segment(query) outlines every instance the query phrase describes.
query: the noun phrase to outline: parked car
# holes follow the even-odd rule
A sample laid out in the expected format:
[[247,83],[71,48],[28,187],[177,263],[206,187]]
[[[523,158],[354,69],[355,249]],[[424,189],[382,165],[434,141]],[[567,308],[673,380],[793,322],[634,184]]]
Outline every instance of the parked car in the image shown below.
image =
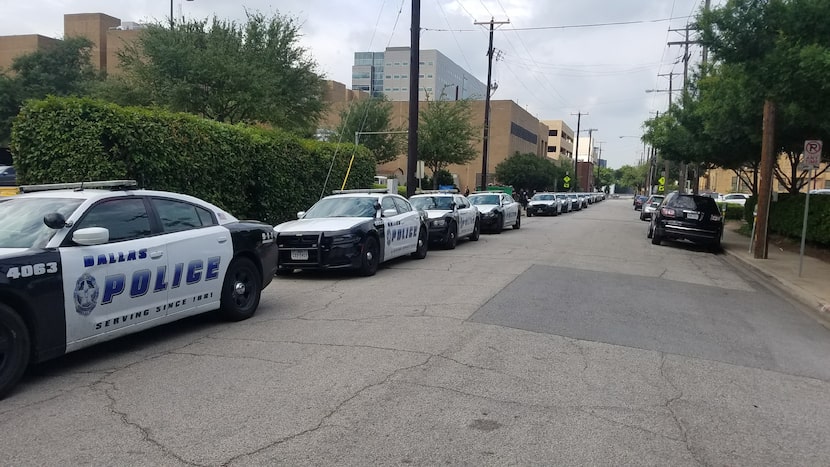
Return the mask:
[[527,216],[531,218],[533,214],[539,215],[548,215],[557,216],[562,213],[562,208],[560,200],[559,201],[554,193],[543,192],[535,194],[528,203],[527,212]]
[[7,393],[19,379],[30,362],[40,362],[101,342],[215,309],[228,320],[237,321],[252,317],[259,305],[261,290],[271,282],[278,259],[272,226],[254,221],[241,221],[216,206],[191,196],[167,192],[133,189],[134,180],[29,186],[20,187],[24,193],[0,200],[0,298],[0,397]]
[[582,210],[583,205],[579,197],[576,193],[566,193],[569,198],[571,202],[571,211],[577,211]]
[[651,239],[653,244],[658,245],[665,239],[686,240],[707,245],[714,250],[719,250],[723,231],[723,220],[722,215],[714,199],[704,196],[674,192],[666,196],[659,208],[653,213],[647,236]]
[[656,210],[662,201],[665,197],[662,195],[652,195],[644,202],[640,214],[640,220],[645,221],[651,219],[652,215]]
[[567,194],[563,193],[556,193],[555,195],[561,207],[560,210],[561,213],[566,213],[571,212],[572,208],[572,203],[571,199]]
[[352,269],[366,276],[375,275],[380,263],[408,254],[417,259],[426,258],[429,238],[426,213],[413,207],[407,199],[397,194],[389,193],[384,189],[374,190],[347,190],[325,197],[317,202],[307,211],[297,213],[298,219],[274,226],[278,251],[277,275],[285,275],[297,270]]
[[634,199],[633,205],[635,210],[641,210],[645,201],[648,199],[648,196],[642,195],[636,195]]
[[813,189],[808,192],[812,195],[815,194],[819,194],[830,195],[830,189]]
[[744,206],[746,202],[750,195],[742,193],[731,193],[722,195],[719,201],[726,203],[733,204],[738,204]]
[[0,186],[17,186],[16,174],[16,169],[12,166],[0,166]]
[[464,195],[442,192],[413,195],[409,200],[413,207],[425,211],[428,217],[429,237],[430,243],[440,244],[449,249],[454,249],[459,238],[466,237],[473,241],[478,241],[480,233],[480,216],[477,208],[471,204]]
[[477,207],[480,213],[482,230],[487,230],[500,234],[504,228],[511,226],[515,229],[521,229],[521,213],[520,204],[513,199],[509,194],[501,192],[477,192],[470,195],[469,200],[473,205]]

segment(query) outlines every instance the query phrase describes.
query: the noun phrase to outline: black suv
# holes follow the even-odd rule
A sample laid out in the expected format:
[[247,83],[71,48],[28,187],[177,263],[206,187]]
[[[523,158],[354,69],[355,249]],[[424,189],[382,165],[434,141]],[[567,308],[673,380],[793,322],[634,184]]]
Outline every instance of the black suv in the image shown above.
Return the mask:
[[722,215],[714,199],[709,197],[689,194],[682,194],[675,192],[668,195],[653,214],[648,234],[653,244],[658,245],[665,239],[679,239],[707,245],[712,249],[716,251],[720,249],[721,240],[723,229],[723,220]]

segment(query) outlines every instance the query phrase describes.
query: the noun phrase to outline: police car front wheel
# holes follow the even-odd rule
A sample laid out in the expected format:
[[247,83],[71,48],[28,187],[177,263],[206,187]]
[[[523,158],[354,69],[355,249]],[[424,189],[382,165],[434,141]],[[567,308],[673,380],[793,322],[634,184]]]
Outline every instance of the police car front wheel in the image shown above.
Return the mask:
[[240,321],[251,317],[255,312],[259,304],[261,293],[261,280],[258,270],[252,261],[246,258],[237,258],[229,266],[223,285],[220,310],[223,317],[232,321]]
[[0,398],[3,398],[22,376],[28,364],[31,351],[29,333],[23,320],[14,310],[4,304],[0,304]]

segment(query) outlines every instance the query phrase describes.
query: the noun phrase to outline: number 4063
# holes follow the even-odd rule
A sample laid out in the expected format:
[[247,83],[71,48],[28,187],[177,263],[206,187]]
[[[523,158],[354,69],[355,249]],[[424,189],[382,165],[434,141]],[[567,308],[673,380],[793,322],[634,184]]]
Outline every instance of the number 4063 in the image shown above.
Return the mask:
[[57,262],[50,262],[48,263],[40,263],[29,265],[25,265],[18,267],[13,267],[8,270],[6,277],[12,279],[25,278],[40,275],[56,273],[58,270]]

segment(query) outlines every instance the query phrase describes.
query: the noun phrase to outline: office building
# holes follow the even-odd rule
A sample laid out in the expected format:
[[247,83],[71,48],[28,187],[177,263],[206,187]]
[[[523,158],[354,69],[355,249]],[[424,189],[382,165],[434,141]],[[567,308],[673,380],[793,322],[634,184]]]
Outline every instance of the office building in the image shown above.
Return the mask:
[[[384,52],[355,52],[352,70],[352,89],[367,92],[374,96],[384,95],[391,101],[408,101],[410,81],[410,47],[387,47]],[[486,85],[437,50],[421,50],[419,61],[419,101],[439,99],[448,100],[468,99],[479,100],[485,99]]]
[[563,120],[543,120],[542,123],[546,125],[549,129],[548,133],[546,155],[549,159],[556,160],[572,160],[574,147],[574,132]]

